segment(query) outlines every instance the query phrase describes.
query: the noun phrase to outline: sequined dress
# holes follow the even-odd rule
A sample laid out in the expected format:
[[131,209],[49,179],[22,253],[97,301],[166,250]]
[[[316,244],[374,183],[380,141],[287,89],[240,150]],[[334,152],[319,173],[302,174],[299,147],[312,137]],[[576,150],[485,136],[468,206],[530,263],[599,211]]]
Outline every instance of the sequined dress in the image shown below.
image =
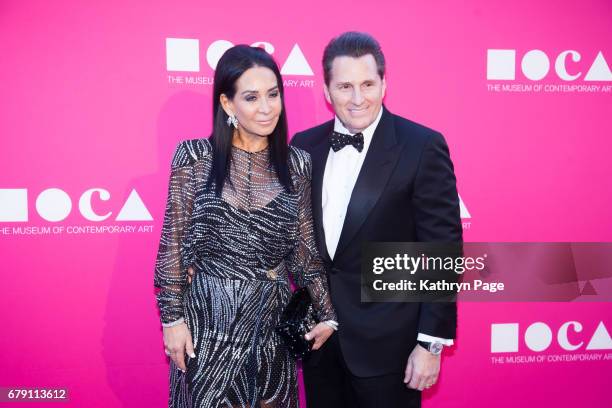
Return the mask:
[[[172,160],[168,197],[156,262],[154,285],[158,288],[157,299],[163,324],[184,318],[193,338],[196,358],[186,358],[187,370],[184,374],[170,361],[170,388],[169,407],[178,408],[247,407],[286,408],[298,406],[297,385],[295,361],[290,357],[274,329],[291,295],[289,275],[298,287],[306,286],[312,296],[315,308],[321,320],[337,320],[328,295],[327,282],[314,239],[310,194],[311,162],[308,153],[289,146],[289,167],[293,188],[292,192],[286,192],[269,164],[269,148],[256,152],[248,152],[232,146],[230,171],[220,197],[204,186],[212,167],[212,146],[206,138],[179,142]],[[185,273],[190,265],[196,272],[193,282],[188,286]]]

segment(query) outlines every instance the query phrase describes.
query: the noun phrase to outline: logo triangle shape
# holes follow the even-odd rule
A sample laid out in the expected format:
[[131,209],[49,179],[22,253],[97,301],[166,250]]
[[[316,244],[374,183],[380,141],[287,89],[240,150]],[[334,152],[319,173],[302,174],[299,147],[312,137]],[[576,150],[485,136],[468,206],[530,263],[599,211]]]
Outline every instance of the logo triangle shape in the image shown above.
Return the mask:
[[287,59],[281,69],[281,75],[300,75],[313,76],[314,74],[302,52],[297,42],[292,49]]
[[142,200],[134,188],[131,192],[116,218],[117,221],[152,221],[153,219],[150,213],[144,204]]
[[586,75],[584,79],[586,81],[612,81],[612,73],[601,51],[600,51],[597,56]]
[[601,320],[598,326],[589,343],[586,348],[588,350],[605,350],[612,349],[612,339],[605,326]]

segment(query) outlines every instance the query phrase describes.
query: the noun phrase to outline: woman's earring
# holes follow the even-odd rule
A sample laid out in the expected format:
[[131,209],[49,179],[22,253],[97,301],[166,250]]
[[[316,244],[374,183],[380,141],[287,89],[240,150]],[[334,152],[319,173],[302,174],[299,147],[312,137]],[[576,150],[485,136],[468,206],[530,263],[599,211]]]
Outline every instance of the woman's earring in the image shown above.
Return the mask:
[[233,125],[237,130],[238,126],[238,122],[237,119],[235,115],[230,115],[227,120],[226,122],[228,126],[232,126]]

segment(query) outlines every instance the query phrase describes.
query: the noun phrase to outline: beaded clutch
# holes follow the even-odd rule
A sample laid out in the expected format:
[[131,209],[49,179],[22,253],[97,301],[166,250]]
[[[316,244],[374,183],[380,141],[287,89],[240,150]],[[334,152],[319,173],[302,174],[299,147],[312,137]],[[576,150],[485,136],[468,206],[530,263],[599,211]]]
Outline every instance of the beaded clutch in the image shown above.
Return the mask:
[[276,331],[283,340],[289,351],[296,359],[306,357],[310,352],[314,343],[314,339],[310,340],[306,340],[304,336],[318,323],[308,289],[305,287],[295,291],[282,314],[280,322],[276,327]]

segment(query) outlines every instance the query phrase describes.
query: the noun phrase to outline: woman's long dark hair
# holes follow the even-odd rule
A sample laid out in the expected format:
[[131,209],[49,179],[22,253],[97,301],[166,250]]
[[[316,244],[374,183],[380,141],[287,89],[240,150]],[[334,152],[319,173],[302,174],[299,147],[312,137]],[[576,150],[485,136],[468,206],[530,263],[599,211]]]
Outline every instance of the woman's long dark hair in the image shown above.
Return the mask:
[[221,106],[220,97],[224,93],[229,100],[234,98],[236,91],[236,81],[249,69],[256,66],[268,68],[273,71],[276,77],[281,99],[282,108],[278,122],[273,132],[268,137],[270,164],[275,171],[280,182],[288,193],[292,188],[288,167],[288,154],[287,137],[288,131],[286,113],[284,102],[284,92],[282,78],[277,64],[265,50],[245,45],[237,45],[224,52],[217,65],[214,78],[213,107],[213,128],[211,138],[213,149],[213,160],[211,172],[206,185],[211,188],[213,181],[215,185],[215,193],[220,196],[226,179],[230,171],[232,140],[234,128],[227,125],[228,116]]

